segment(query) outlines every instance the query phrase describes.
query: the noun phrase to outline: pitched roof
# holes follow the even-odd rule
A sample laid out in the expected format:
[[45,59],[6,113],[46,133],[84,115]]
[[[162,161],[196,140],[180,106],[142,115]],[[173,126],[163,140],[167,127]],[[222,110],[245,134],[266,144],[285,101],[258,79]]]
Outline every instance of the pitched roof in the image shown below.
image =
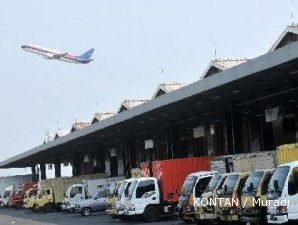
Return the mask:
[[200,78],[201,79],[213,75],[217,73],[233,67],[243,63],[247,61],[249,59],[243,58],[239,59],[235,58],[236,59],[215,59],[210,62],[208,66],[205,70]]
[[89,126],[90,124],[91,126],[91,123],[83,122],[77,122],[73,124],[71,128],[71,131],[69,132],[74,132],[74,131],[83,129]]
[[152,98],[153,99],[160,96],[161,95],[168,93],[169,93],[176,90],[181,88],[182,87],[186,86],[186,84],[178,83],[162,83],[164,84],[159,84]]
[[118,114],[119,113],[121,112],[137,106],[142,104],[146,102],[147,101],[149,100],[140,100],[134,99],[132,100],[124,100],[121,104],[118,110]]
[[270,49],[269,52],[271,52],[277,49],[287,45],[296,41],[298,41],[298,24],[293,23],[293,24],[287,26],[285,30],[282,32],[278,38],[274,43]]
[[112,116],[116,114],[117,113],[110,113],[96,112],[93,118],[91,123],[93,124],[100,121]]
[[55,135],[55,139],[59,138],[60,137],[64,136],[70,133],[70,130],[63,129],[65,130],[61,129],[58,129]]

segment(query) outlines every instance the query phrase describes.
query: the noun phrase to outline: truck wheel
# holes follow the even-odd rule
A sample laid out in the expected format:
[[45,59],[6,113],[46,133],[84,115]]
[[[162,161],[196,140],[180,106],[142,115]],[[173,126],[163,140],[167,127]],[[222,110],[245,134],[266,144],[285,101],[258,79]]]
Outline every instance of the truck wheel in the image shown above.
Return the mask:
[[34,212],[38,212],[40,209],[39,205],[35,204],[34,204],[32,208],[33,213]]
[[46,203],[43,209],[43,211],[47,213],[51,213],[54,212],[54,206],[53,208],[52,204],[48,203],[47,205]]
[[85,208],[82,208],[81,213],[82,216],[90,216],[91,214],[91,208],[87,207],[83,207]]
[[159,216],[159,213],[157,208],[153,206],[148,206],[144,211],[143,216],[143,220],[144,218],[145,222],[152,222],[157,220]]

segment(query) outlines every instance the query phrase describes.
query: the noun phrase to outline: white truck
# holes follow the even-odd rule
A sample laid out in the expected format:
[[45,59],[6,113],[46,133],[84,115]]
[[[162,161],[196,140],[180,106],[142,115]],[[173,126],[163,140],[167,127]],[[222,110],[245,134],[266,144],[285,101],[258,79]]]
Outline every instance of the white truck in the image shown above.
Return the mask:
[[269,224],[282,224],[290,222],[297,224],[298,220],[298,161],[294,161],[289,163],[278,166],[274,172],[270,181],[266,197],[267,197],[267,220]]
[[129,191],[131,188],[132,183],[135,179],[136,178],[133,178],[124,180],[123,181],[120,187],[119,186],[118,195],[115,204],[115,211],[116,215],[115,216],[123,220],[125,220],[126,216],[125,215],[125,201],[127,196],[128,198]]
[[109,186],[114,180],[115,179],[109,178],[104,178],[102,179],[98,179],[86,180],[81,184],[74,184],[68,187],[67,191],[66,192],[64,200],[62,203],[62,210],[65,210],[74,211],[75,207],[82,202],[87,199],[91,198],[96,193],[99,191],[103,191],[107,190]]
[[7,187],[6,187],[3,193],[2,198],[1,200],[2,204],[3,207],[7,207],[9,203],[9,199],[11,194],[14,190],[14,186],[9,186]]

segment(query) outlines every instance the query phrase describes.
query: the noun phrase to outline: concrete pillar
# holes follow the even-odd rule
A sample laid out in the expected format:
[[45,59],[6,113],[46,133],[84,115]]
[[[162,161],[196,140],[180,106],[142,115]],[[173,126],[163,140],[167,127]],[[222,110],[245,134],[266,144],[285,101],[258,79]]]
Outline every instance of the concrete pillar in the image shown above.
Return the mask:
[[31,171],[32,175],[36,175],[36,166],[34,165],[35,166],[31,166]]
[[46,167],[44,163],[40,164],[40,166],[41,180],[47,179],[46,178]]
[[58,178],[56,177],[61,177],[61,163],[60,162],[56,162],[54,165],[55,169],[55,177]]

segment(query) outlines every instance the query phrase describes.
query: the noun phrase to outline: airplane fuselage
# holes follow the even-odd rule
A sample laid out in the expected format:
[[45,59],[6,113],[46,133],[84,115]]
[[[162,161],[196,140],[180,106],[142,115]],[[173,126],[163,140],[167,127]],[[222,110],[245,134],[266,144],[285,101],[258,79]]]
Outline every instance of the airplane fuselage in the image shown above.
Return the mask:
[[86,64],[94,60],[89,58],[85,58],[82,56],[77,56],[73,54],[68,53],[64,53],[56,50],[42,47],[30,44],[26,45],[22,45],[21,47],[26,51],[43,56],[45,59],[49,59],[50,60],[54,59],[66,62],[73,63],[82,64]]

